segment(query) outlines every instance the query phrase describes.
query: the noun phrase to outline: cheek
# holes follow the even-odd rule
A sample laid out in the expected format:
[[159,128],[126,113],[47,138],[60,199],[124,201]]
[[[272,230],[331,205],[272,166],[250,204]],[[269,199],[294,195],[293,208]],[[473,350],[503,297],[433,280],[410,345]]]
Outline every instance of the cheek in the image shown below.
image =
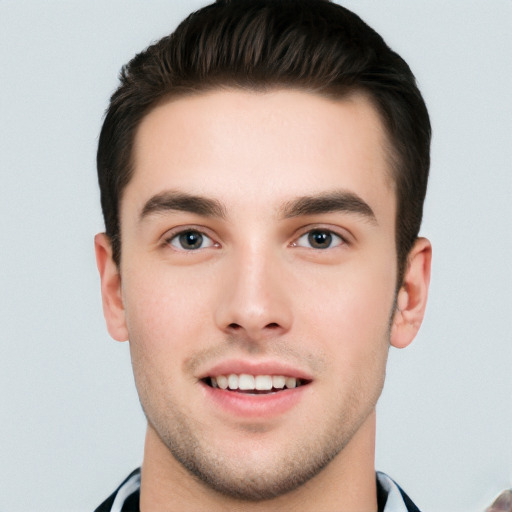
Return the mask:
[[123,282],[123,293],[127,325],[133,354],[142,356],[143,351],[145,358],[154,358],[157,366],[179,361],[181,352],[188,346],[187,340],[195,339],[200,340],[200,334],[204,329],[204,323],[209,313],[209,301],[204,284],[197,279],[191,280],[184,276],[162,272],[145,272],[143,276],[139,275]]
[[148,417],[157,418],[162,407],[173,410],[176,393],[183,394],[188,388],[184,389],[182,364],[191,349],[197,349],[207,337],[204,326],[207,313],[207,307],[204,292],[197,284],[175,276],[171,278],[162,272],[157,273],[145,272],[143,276],[139,275],[123,282],[123,290],[132,364],[137,389],[142,406]]
[[301,314],[295,318],[302,322],[307,322],[311,337],[315,337],[323,343],[323,351],[331,356],[337,368],[343,369],[346,374],[363,375],[373,371],[383,373],[389,346],[389,330],[394,300],[395,276],[393,262],[388,262],[389,267],[379,262],[371,265],[360,260],[333,273],[332,269],[323,276],[317,275],[312,281],[314,285],[294,295],[299,297]]
[[381,332],[383,325],[388,326],[389,320],[394,302],[395,284],[395,269],[392,261],[388,266],[377,262],[372,266],[360,260],[335,270],[331,268],[323,269],[305,280],[304,273],[296,280],[297,291],[294,295],[297,299],[304,314],[323,320],[317,324],[331,326],[340,336],[351,333],[361,336],[365,333],[372,339],[371,333]]

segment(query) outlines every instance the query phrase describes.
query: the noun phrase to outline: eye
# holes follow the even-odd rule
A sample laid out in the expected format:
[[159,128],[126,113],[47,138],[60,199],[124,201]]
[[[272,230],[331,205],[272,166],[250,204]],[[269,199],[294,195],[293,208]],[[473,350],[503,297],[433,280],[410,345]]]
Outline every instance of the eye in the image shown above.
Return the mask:
[[327,249],[339,246],[343,244],[344,240],[338,235],[329,230],[321,229],[316,229],[310,231],[299,237],[299,238],[293,245],[302,247],[306,247],[316,249]]
[[196,230],[187,230],[179,233],[168,239],[168,243],[175,248],[179,250],[191,251],[211,247],[215,245],[212,239],[203,233]]

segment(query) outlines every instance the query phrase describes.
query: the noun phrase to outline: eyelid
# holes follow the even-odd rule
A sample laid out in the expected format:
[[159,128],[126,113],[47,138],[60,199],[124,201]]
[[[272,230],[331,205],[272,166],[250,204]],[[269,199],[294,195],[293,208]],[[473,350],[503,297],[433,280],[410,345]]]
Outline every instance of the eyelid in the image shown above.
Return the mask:
[[322,231],[327,232],[339,238],[342,243],[337,245],[333,247],[329,247],[329,249],[343,245],[351,245],[351,241],[349,233],[342,229],[338,227],[328,226],[320,224],[312,224],[314,225],[309,225],[302,228],[298,231],[290,245],[294,247],[304,247],[297,244],[298,240],[304,236],[314,231]]
[[[182,226],[178,226],[167,231],[162,237],[163,245],[169,247],[178,252],[196,252],[210,248],[217,248],[221,245],[216,241],[214,236],[209,232],[211,231],[203,226],[195,225],[184,225]],[[196,232],[200,234],[211,241],[211,244],[206,247],[202,247],[198,249],[191,249],[189,250],[177,247],[171,243],[173,239],[187,232]]]

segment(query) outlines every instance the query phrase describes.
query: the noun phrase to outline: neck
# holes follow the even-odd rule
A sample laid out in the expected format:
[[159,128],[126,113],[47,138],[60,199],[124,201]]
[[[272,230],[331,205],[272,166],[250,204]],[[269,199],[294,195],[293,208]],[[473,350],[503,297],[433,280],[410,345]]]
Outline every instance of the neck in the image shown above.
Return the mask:
[[150,424],[147,429],[141,479],[140,511],[147,512],[157,510],[163,512],[186,510],[193,510],[214,512],[243,510],[249,512],[264,512],[294,510],[314,511],[321,510],[336,510],[341,512],[366,511],[377,511],[376,484],[374,464],[375,442],[375,411],[373,411],[342,451],[317,475],[298,489],[273,499],[259,502],[242,501],[218,493],[193,476],[176,461]]

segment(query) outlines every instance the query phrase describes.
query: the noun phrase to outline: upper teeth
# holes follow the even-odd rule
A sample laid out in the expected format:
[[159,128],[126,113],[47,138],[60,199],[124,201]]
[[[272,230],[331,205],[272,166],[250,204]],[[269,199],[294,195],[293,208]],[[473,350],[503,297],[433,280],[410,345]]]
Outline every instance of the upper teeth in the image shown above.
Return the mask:
[[230,375],[220,375],[215,377],[211,377],[211,383],[213,387],[218,387],[222,389],[238,390],[270,390],[273,388],[279,389],[288,388],[294,388],[301,384],[296,378],[279,375],[269,376],[271,375],[228,374]]

